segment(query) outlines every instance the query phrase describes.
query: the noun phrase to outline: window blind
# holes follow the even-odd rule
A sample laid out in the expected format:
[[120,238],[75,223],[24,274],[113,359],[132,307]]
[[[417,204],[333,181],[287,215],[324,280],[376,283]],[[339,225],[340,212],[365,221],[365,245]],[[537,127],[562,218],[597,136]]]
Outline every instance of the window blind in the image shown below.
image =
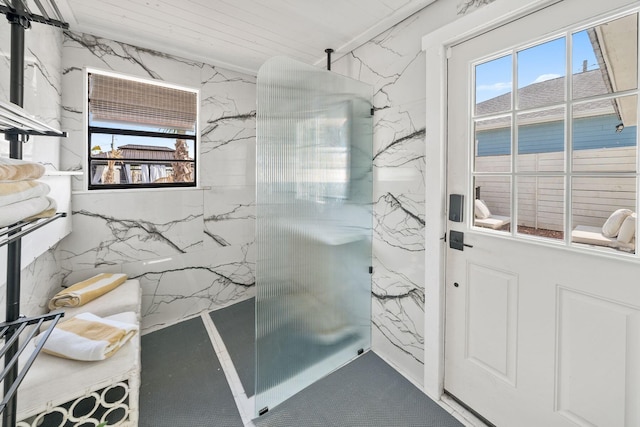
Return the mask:
[[89,77],[89,106],[94,120],[106,121],[127,122],[155,126],[165,129],[174,129],[186,131],[195,131],[197,115],[197,94],[193,92],[99,74],[91,73]]

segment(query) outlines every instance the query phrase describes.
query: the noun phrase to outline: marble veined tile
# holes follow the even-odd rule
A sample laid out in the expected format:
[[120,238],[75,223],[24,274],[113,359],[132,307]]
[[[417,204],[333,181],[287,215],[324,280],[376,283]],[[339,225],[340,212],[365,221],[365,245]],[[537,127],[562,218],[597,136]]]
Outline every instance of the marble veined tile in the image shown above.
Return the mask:
[[414,198],[424,194],[425,162],[425,149],[424,145],[425,131],[424,125],[420,119],[424,114],[416,114],[415,110],[424,110],[418,106],[413,106],[409,105],[408,108],[401,107],[384,110],[377,112],[374,143],[374,164],[375,194],[379,196],[387,192],[411,194]]
[[[38,119],[56,128],[60,128],[61,82],[60,76],[62,41],[62,31],[56,28],[38,24],[25,34],[23,97],[23,107],[32,115]],[[31,136],[28,142],[23,145],[23,158],[45,164],[49,169],[59,169],[59,155],[60,139],[56,137]],[[10,25],[3,25],[0,34],[0,99],[6,102],[10,99],[9,85],[10,81]],[[0,138],[0,155],[9,156],[9,145],[5,138]]]
[[420,44],[420,40],[424,33],[417,23],[417,17],[412,17],[397,26],[385,32],[346,55],[338,61],[331,69],[341,73],[368,83],[374,85],[374,107],[378,109],[390,107],[424,98],[425,92],[425,60]]
[[201,103],[202,107],[201,116],[209,119],[210,117],[217,118],[227,115],[238,115],[245,113],[255,112],[256,106],[255,100],[256,82],[255,76],[251,76],[244,74],[219,68],[210,65],[204,64],[201,71]]
[[410,195],[389,193],[381,194],[374,202],[374,243],[378,240],[388,246],[401,249],[407,252],[424,252],[424,229],[425,225],[424,206],[424,196],[418,200],[412,199]]
[[404,372],[420,384],[423,382],[424,347],[424,304],[425,300],[423,278],[422,273],[416,282],[402,266],[398,265],[393,269],[387,267],[377,258],[374,262],[374,277],[372,285],[372,340],[374,348],[383,355],[390,358],[403,368]]
[[74,194],[73,207],[73,233],[61,243],[60,250],[63,267],[72,270],[116,265],[139,260],[153,259],[201,250],[203,245],[203,209],[202,190],[172,190],[161,191],[121,191],[80,193]]
[[92,67],[104,70],[110,70],[138,77],[165,81],[175,84],[196,88],[200,88],[200,72],[203,66],[201,62],[189,60],[149,49],[139,47],[124,43],[87,34],[70,31],[64,31],[64,60],[65,66]]
[[457,13],[460,15],[464,15],[472,12],[479,8],[491,3],[495,0],[462,0],[457,5]]
[[251,245],[254,243],[255,235],[256,208],[255,203],[255,186],[248,187],[213,187],[209,190],[204,190],[204,223],[205,231],[204,248],[213,248],[233,246]]
[[201,162],[200,178],[203,186],[242,186],[255,185],[256,154],[255,119],[255,111],[245,114],[241,114],[237,116],[227,116],[210,120],[203,131],[200,154]]
[[[64,272],[60,269],[56,260],[55,250],[51,249],[43,254],[22,270],[21,274],[20,305],[20,313],[28,316],[32,316],[46,313],[49,311],[47,305],[50,298],[58,291],[64,276]],[[0,285],[0,318],[4,322],[6,310],[6,277],[3,277],[0,281],[3,285]],[[6,262],[5,258],[0,262]]]
[[[69,66],[65,63],[62,73],[62,85],[63,89],[61,114],[62,120],[62,126],[69,135],[60,146],[60,168],[63,170],[82,170],[86,161],[85,157],[86,149],[86,137],[84,110],[86,109],[85,104],[86,100],[84,90],[85,86],[83,81],[85,74],[81,67]],[[76,179],[72,180],[72,190],[84,190],[84,177],[81,176]]]
[[131,277],[140,280],[142,288],[142,331],[149,332],[173,324],[202,312],[217,309],[255,296],[255,283],[254,264],[248,260],[249,255],[247,247],[225,247],[190,254],[122,265],[123,271]]

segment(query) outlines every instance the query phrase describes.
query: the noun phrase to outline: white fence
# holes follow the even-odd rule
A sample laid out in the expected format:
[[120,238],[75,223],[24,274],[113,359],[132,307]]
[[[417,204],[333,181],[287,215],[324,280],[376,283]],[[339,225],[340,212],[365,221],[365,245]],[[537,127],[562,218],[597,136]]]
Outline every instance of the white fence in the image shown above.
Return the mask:
[[[573,226],[580,225],[601,226],[613,211],[620,208],[625,208],[635,211],[637,190],[635,177],[574,177],[570,183],[572,202]],[[564,176],[539,176],[537,177],[519,177],[517,182],[518,212],[518,225],[563,231],[564,217]],[[573,171],[588,172],[634,172],[636,167],[636,147],[631,147],[575,151],[573,161]],[[477,176],[475,185],[480,187],[480,196],[487,204],[493,214],[513,217],[510,211],[510,178],[502,176]],[[531,172],[538,171],[552,172],[562,170],[564,162],[564,152],[518,155],[518,170]],[[483,172],[503,172],[509,170],[510,156],[487,156],[476,158],[476,170]]]

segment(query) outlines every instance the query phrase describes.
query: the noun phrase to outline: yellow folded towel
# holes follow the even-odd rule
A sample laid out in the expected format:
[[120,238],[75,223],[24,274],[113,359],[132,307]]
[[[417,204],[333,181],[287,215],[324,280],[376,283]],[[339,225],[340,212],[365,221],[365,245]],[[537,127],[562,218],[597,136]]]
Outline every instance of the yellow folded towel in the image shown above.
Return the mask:
[[[42,351],[52,355],[69,359],[88,361],[94,361],[103,360],[115,354],[137,331],[137,325],[125,323],[99,317],[90,313],[83,313],[55,326],[44,346]],[[41,336],[38,336],[34,343],[38,343]]]
[[46,183],[33,180],[28,181],[0,182],[0,206],[4,206],[36,197],[45,196],[50,192],[50,188]]
[[18,181],[38,179],[44,175],[45,169],[43,165],[37,163],[16,159],[0,157],[0,181]]
[[46,214],[53,210],[54,212],[50,216],[55,215],[56,204],[55,200],[44,196],[40,196],[7,205],[0,207],[0,227],[5,227],[16,223],[20,221],[25,221],[45,217],[40,215]]
[[127,274],[120,274],[102,273],[83,281],[75,284],[59,292],[49,301],[48,306],[50,310],[53,310],[65,307],[75,307],[80,306],[114,289],[127,280]]

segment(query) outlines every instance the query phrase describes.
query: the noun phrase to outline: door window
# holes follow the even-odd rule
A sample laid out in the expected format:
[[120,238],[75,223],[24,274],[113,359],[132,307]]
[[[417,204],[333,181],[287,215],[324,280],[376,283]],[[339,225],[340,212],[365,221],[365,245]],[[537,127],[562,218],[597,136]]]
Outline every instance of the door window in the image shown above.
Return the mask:
[[517,238],[534,239],[622,254],[635,253],[638,195],[638,155],[637,151],[638,89],[638,15],[632,14],[586,27],[574,28],[532,44],[518,47],[473,64],[474,107],[471,121],[474,149],[471,186],[475,196],[473,225],[479,230],[507,234]]

